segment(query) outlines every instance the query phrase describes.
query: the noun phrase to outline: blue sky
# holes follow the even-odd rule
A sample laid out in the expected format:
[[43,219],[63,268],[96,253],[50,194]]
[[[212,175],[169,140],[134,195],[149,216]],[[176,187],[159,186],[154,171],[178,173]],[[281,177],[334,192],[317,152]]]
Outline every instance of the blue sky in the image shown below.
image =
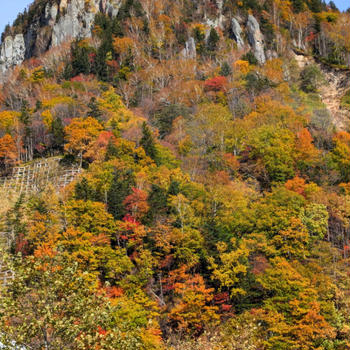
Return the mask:
[[[2,32],[6,24],[10,23],[11,24],[16,17],[18,12],[22,12],[24,8],[28,6],[33,0],[0,0],[0,32]],[[333,0],[337,6],[341,10],[345,10],[350,7],[350,0]]]
[[348,9],[349,7],[350,9],[350,0],[333,0],[333,1],[339,9],[343,11]]
[[2,32],[7,23],[13,24],[12,23],[17,16],[18,13],[23,11],[29,4],[33,2],[33,0],[0,0],[0,32]]

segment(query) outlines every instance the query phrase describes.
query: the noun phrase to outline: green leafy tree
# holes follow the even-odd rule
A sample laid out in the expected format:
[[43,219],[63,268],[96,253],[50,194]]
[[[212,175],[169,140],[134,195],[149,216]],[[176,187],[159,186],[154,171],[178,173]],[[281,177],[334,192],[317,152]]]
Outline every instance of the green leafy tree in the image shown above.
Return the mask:
[[326,206],[323,204],[311,203],[302,209],[300,218],[307,229],[309,233],[311,239],[316,241],[321,240],[324,238],[328,230],[328,223],[329,215]]
[[14,272],[15,278],[2,288],[1,309],[1,341],[7,349],[22,348],[55,350],[72,349],[91,349],[91,347],[97,347],[101,349],[137,349],[140,339],[135,333],[130,332],[123,334],[118,322],[114,317],[113,307],[103,295],[97,295],[87,282],[83,275],[78,274],[76,264],[69,262],[48,248],[37,251],[35,259],[17,259],[10,266]]
[[321,71],[317,65],[308,65],[301,71],[300,75],[301,81],[301,88],[306,92],[317,92],[320,86],[324,84],[325,83],[325,79]]
[[263,181],[272,182],[272,181],[283,182],[294,176],[294,150],[294,134],[288,129],[277,128],[274,126],[264,126],[254,131],[253,136],[250,142],[252,149],[249,156],[256,162],[256,170]]
[[220,263],[216,263],[213,258],[209,258],[210,269],[212,270],[212,279],[218,281],[220,285],[220,289],[229,290],[231,297],[234,297],[238,295],[243,295],[247,292],[241,287],[241,280],[247,273],[247,267],[249,251],[244,243],[239,243],[234,237],[231,241],[232,246],[229,250],[227,243],[221,242],[217,244],[217,248],[219,255]]

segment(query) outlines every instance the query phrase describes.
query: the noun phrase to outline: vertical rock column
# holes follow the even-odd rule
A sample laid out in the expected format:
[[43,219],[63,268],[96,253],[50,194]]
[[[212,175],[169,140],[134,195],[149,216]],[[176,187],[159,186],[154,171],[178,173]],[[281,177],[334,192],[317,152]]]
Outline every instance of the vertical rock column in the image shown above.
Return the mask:
[[234,38],[237,44],[238,49],[242,49],[244,46],[244,42],[241,35],[242,34],[242,30],[236,18],[233,18],[231,24],[231,28],[234,35]]
[[259,24],[255,18],[254,16],[250,15],[248,17],[247,25],[247,29],[248,39],[250,44],[252,48],[253,53],[259,64],[263,65],[266,61],[266,59],[264,49],[264,41],[263,34],[261,33]]
[[181,52],[182,57],[188,59],[192,59],[196,58],[196,46],[195,41],[193,37],[191,37],[186,41],[185,46],[185,47]]
[[18,34],[13,37],[8,35],[4,40],[5,41],[1,44],[0,59],[0,73],[4,73],[7,69],[11,67],[19,64],[23,62],[25,57],[25,43],[24,38],[22,34]]

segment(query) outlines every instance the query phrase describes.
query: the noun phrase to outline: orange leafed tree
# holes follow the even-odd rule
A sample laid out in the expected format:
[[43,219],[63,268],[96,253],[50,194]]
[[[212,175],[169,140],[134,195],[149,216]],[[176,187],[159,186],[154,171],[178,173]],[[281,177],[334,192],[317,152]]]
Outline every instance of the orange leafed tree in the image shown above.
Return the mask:
[[299,177],[300,176],[296,176],[292,179],[288,180],[285,184],[285,186],[287,189],[302,195],[304,195],[304,194],[306,183],[304,179]]
[[129,37],[124,37],[122,38],[116,37],[113,42],[113,46],[114,50],[118,53],[120,58],[120,62],[123,62],[125,58],[131,51],[134,45],[134,43],[133,39]]
[[85,156],[93,161],[98,160],[103,160],[105,156],[107,148],[109,143],[115,144],[116,140],[116,139],[112,132],[110,131],[102,131],[96,140],[87,151],[85,155]]
[[84,118],[77,118],[72,121],[70,125],[65,128],[66,138],[67,143],[65,146],[65,150],[69,152],[78,156],[80,160],[80,167],[82,164],[83,156],[91,147],[93,143],[98,137],[102,129],[101,124],[95,119],[91,117]]
[[148,195],[146,192],[140,189],[136,188],[132,188],[132,193],[128,196],[125,199],[123,203],[132,216],[134,218],[137,220],[141,219],[148,211],[149,210],[149,206],[147,201]]
[[198,332],[202,331],[204,327],[218,320],[219,317],[216,312],[219,308],[216,306],[211,306],[210,304],[213,299],[213,288],[206,288],[203,277],[198,274],[194,275],[191,275],[186,272],[187,268],[186,266],[182,266],[182,267],[170,273],[170,275],[166,282],[170,284],[170,289],[175,293],[175,305],[169,312],[169,319],[177,325],[178,329],[187,332]]
[[298,158],[302,161],[307,162],[305,163],[310,163],[314,162],[319,152],[318,151],[313,144],[313,139],[309,131],[305,128],[303,128],[297,135],[296,146],[296,150],[298,154]]
[[344,131],[340,131],[334,136],[333,140],[334,146],[331,157],[335,167],[340,173],[342,177],[342,180],[346,182],[350,180],[350,134]]
[[122,54],[128,51],[132,47],[133,43],[133,39],[132,39],[128,37],[124,37],[122,38],[115,38],[113,42],[113,46],[115,50],[117,53]]
[[0,139],[0,170],[7,171],[9,167],[15,164],[17,160],[17,150],[15,142],[11,135],[7,134],[1,138]]

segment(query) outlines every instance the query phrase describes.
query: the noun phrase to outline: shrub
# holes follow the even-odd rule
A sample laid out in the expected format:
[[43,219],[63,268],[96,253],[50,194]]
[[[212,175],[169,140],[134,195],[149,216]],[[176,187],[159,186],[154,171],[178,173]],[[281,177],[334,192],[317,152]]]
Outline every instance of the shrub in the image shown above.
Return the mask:
[[222,91],[224,90],[227,83],[227,81],[226,77],[222,76],[219,76],[206,80],[204,85],[206,90],[209,91]]
[[254,55],[250,50],[249,52],[248,52],[241,57],[241,60],[246,61],[250,62],[248,63],[252,65],[257,65],[258,63],[258,62]]
[[301,82],[301,89],[306,92],[317,92],[320,86],[321,86],[325,83],[325,79],[323,74],[320,70],[318,66],[314,64],[309,64],[311,65],[308,65],[302,70],[300,74]]
[[223,76],[227,77],[228,76],[232,74],[232,70],[229,64],[225,61],[221,66],[220,71],[220,75]]
[[349,110],[350,110],[350,90],[348,90],[341,99],[341,107],[346,109]]

